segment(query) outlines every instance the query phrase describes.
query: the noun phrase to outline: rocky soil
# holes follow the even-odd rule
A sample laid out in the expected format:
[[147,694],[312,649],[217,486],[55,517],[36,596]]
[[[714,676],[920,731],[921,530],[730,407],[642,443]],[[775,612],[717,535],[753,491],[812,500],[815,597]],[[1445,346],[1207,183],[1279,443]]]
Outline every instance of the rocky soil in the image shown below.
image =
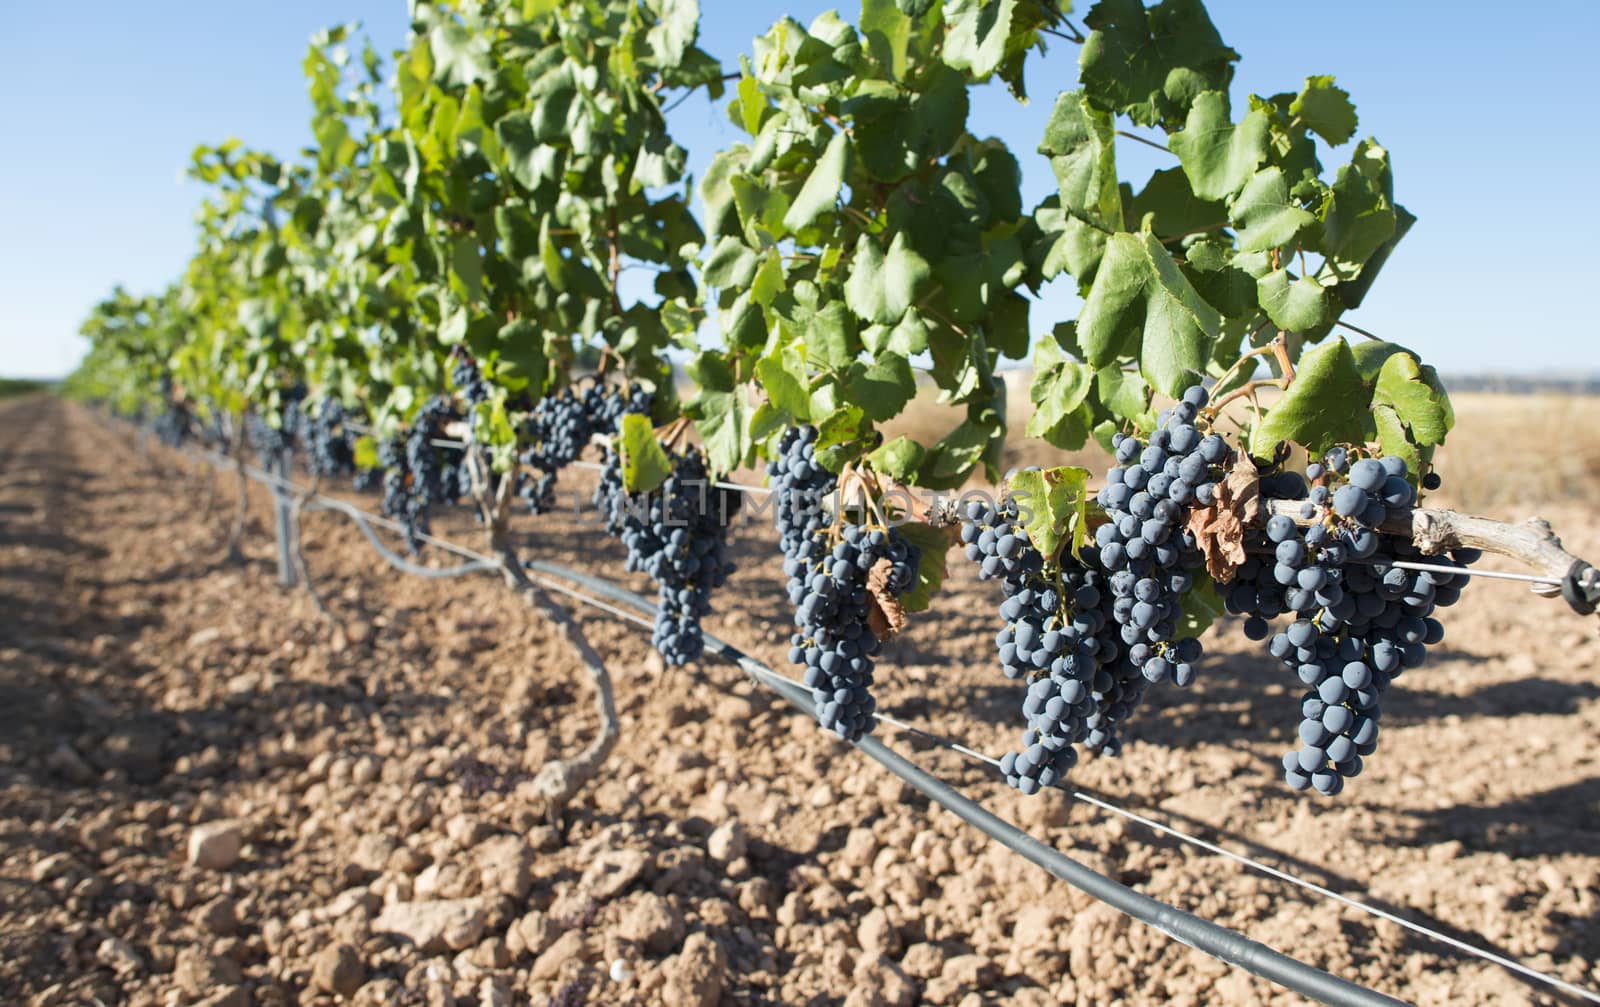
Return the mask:
[[[587,608],[577,614],[616,676],[624,736],[606,774],[557,821],[541,813],[530,778],[549,758],[581,748],[598,723],[581,670],[538,616],[490,577],[431,580],[395,575],[339,514],[306,516],[306,557],[337,624],[321,618],[306,593],[277,588],[267,497],[255,489],[241,563],[225,556],[233,480],[158,449],[142,456],[128,430],[42,396],[0,407],[0,1003],[49,1004],[581,1004],[1277,1004],[1299,999],[1126,919],[987,841],[722,663],[663,671],[639,629]],[[1289,793],[1276,768],[1296,721],[1297,692],[1231,623],[1213,634],[1200,684],[1153,695],[1120,759],[1088,759],[1074,775],[1090,792],[1581,984],[1600,988],[1600,648],[1593,625],[1510,584],[1478,582],[1449,617],[1435,663],[1404,678],[1387,704],[1382,748],[1337,800]],[[1054,793],[1023,799],[980,765],[885,730],[885,737],[1068,854],[1141,890],[1380,991],[1425,1004],[1559,1002],[1506,972]],[[962,568],[932,614],[920,617],[880,664],[880,708],[994,754],[1019,731],[1018,697],[987,653],[995,597]],[[762,520],[739,529],[740,567],[709,628],[781,669],[788,625],[773,537]],[[527,554],[619,577],[621,550],[580,517],[525,518]],[[1569,506],[1546,511],[1576,551],[1600,556],[1594,516]],[[470,516],[441,517],[440,533],[475,544]]]

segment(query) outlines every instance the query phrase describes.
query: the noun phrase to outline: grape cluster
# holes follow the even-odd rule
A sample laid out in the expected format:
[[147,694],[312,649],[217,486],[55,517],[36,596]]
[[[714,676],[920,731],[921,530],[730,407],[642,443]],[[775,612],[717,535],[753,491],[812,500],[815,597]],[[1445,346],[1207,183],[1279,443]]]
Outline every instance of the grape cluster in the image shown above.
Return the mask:
[[521,477],[517,491],[535,514],[548,512],[554,504],[554,492],[559,472],[580,456],[585,446],[597,435],[609,437],[617,434],[623,416],[630,413],[649,414],[654,397],[635,382],[627,386],[594,381],[580,395],[569,386],[547,395],[536,404],[522,425],[521,440],[526,446],[518,457],[522,465],[535,470],[537,475]]
[[151,428],[159,442],[171,447],[180,447],[187,438],[191,428],[192,418],[188,408],[181,403],[169,402],[166,407],[151,423]]
[[458,346],[452,355],[451,383],[457,390],[466,406],[469,413],[474,407],[488,399],[488,387],[482,376],[481,368],[472,357]]
[[837,526],[828,520],[821,502],[835,490],[836,480],[815,457],[816,428],[804,426],[788,430],[780,442],[780,453],[767,469],[779,504],[777,519],[797,631],[791,636],[790,661],[804,670],[804,681],[811,690],[819,725],[853,742],[874,730],[876,702],[871,693],[875,661],[882,644],[870,625],[870,577],[879,564],[888,563],[884,589],[896,598],[916,585],[922,551],[896,529],[868,528],[841,515]]
[[[1391,513],[1411,508],[1417,500],[1404,460],[1397,457],[1351,459],[1342,447],[1306,467],[1305,480],[1290,472],[1262,485],[1264,499],[1300,500],[1299,515],[1312,523],[1303,527],[1287,514],[1273,514],[1265,529],[1265,554],[1246,561],[1226,599],[1229,610],[1246,615],[1246,632],[1254,639],[1270,638],[1267,649],[1308,688],[1301,698],[1297,748],[1283,756],[1285,779],[1293,789],[1336,795],[1376,749],[1382,694],[1403,671],[1424,663],[1427,647],[1443,639],[1443,626],[1432,616],[1436,608],[1455,603],[1466,580],[1465,564],[1478,558],[1470,549],[1428,559],[1431,564],[1461,569],[1460,573],[1411,570],[1394,564],[1418,557],[1409,537],[1381,531]],[[1272,635],[1268,621],[1285,613],[1294,617],[1284,630]]]
[[470,487],[462,449],[436,445],[447,423],[457,418],[449,399],[439,396],[425,403],[414,418],[411,427],[403,437],[387,440],[379,446],[379,464],[385,471],[383,482],[383,513],[401,522],[408,548],[414,553],[420,552],[421,536],[431,531],[428,512],[433,505],[457,502]]
[[355,435],[345,424],[352,419],[343,403],[337,399],[326,399],[304,425],[304,438],[309,450],[308,467],[313,474],[320,476],[338,476],[356,472],[355,455]]
[[1203,386],[1190,387],[1171,410],[1163,412],[1148,445],[1129,435],[1119,435],[1112,441],[1118,465],[1112,468],[1097,499],[1110,520],[1095,531],[1099,560],[1107,574],[1112,601],[1111,612],[1129,659],[1152,684],[1170,680],[1183,687],[1193,682],[1200,647],[1196,639],[1176,635],[1181,601],[1193,584],[1193,572],[1201,560],[1193,533],[1186,526],[1193,506],[1209,506],[1215,501],[1216,483],[1232,453],[1221,435],[1203,434],[1194,422],[1208,398]]
[[1000,581],[1004,597],[999,610],[1004,625],[995,638],[1002,671],[1007,678],[1029,681],[1022,708],[1027,724],[1021,751],[1007,752],[1000,765],[1009,783],[1028,794],[1061,783],[1078,759],[1074,745],[1090,736],[1089,720],[1099,707],[1093,691],[1103,655],[1100,634],[1107,622],[1102,603],[1105,584],[1100,569],[1066,558],[1058,565],[1048,563],[1019,524],[1019,506],[1009,498],[998,506],[980,500],[967,504],[960,533],[968,558],[980,564],[980,578]]
[[714,485],[703,454],[696,450],[671,454],[672,472],[655,492],[631,494],[624,487],[620,455],[608,448],[595,498],[609,532],[620,537],[627,550],[626,568],[631,572],[647,572],[658,584],[658,608],[652,643],[668,664],[681,665],[700,659],[705,647],[701,619],[711,612],[710,596],[736,569],[727,552],[727,530],[743,499],[737,491]]

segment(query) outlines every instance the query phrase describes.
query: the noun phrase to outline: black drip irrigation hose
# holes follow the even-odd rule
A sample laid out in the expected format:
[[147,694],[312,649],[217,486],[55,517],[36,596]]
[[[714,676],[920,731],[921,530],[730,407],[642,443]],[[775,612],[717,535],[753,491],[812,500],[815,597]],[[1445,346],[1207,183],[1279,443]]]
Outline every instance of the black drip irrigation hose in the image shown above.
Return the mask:
[[[1305,996],[1332,1005],[1393,1005],[1405,1003],[1297,960],[1223,926],[1174,907],[1128,887],[1076,861],[996,815],[870,735],[852,744],[933,801],[991,838],[1061,880],[1178,941]],[[722,639],[706,633],[704,638],[706,651],[727,660],[807,714],[814,716],[814,705],[808,692]],[[524,564],[528,569],[567,580],[652,615],[657,607],[635,593],[606,581],[554,563],[528,559]]]

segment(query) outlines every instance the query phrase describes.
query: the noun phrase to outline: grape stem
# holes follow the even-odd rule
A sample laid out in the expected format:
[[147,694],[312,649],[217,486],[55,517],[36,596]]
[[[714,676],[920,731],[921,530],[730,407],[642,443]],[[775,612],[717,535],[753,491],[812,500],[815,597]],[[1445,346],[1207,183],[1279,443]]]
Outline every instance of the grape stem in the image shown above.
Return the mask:
[[484,520],[491,553],[498,561],[501,573],[508,585],[552,625],[586,670],[595,691],[600,731],[589,746],[568,760],[553,760],[545,764],[532,781],[535,791],[547,801],[546,808],[551,818],[558,819],[569,802],[582,787],[594,779],[616,745],[620,730],[611,677],[605,664],[571,614],[528,577],[509,533],[509,521],[515,496],[515,474],[505,474],[491,487],[492,476],[481,446],[472,445],[466,455],[472,493]]

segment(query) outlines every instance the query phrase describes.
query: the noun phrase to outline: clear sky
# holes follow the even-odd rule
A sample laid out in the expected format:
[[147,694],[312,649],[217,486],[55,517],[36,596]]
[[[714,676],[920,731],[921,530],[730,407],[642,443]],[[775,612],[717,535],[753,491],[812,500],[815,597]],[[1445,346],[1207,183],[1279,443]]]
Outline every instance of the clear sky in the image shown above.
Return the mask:
[[[1392,151],[1398,199],[1420,218],[1362,308],[1347,319],[1415,349],[1445,372],[1600,373],[1600,328],[1589,311],[1597,282],[1590,261],[1600,213],[1596,182],[1600,145],[1590,121],[1600,2],[1573,0],[1522,5],[1346,0],[1335,7],[1268,0],[1214,0],[1209,6],[1225,40],[1242,54],[1234,95],[1296,90],[1305,75],[1331,73],[1353,94],[1362,120],[1359,136],[1374,136]],[[272,3],[176,0],[137,4],[82,0],[71,4],[11,5],[0,41],[0,93],[8,98],[0,167],[0,375],[57,376],[71,369],[85,347],[75,333],[88,309],[118,281],[138,292],[158,290],[178,275],[191,252],[198,190],[180,177],[193,146],[233,136],[286,157],[310,141],[301,62],[310,33],[327,24],[360,19],[384,52],[403,44],[406,28],[405,0],[278,0]],[[1033,104],[1021,107],[996,86],[974,101],[969,129],[1005,139],[1022,161],[1030,204],[1053,187],[1047,163],[1033,152],[1054,95],[1075,82],[1076,46],[1061,41],[1027,75]],[[805,21],[834,5],[854,21],[856,6],[789,0],[703,0],[702,46],[733,68],[756,34],[785,12]],[[720,109],[697,97],[673,113],[674,135],[690,150],[697,173],[717,149],[735,138]],[[1071,293],[1053,288],[1032,313],[1037,330],[1075,314]],[[1129,144],[1122,151],[1124,176],[1138,183],[1167,156]]]

